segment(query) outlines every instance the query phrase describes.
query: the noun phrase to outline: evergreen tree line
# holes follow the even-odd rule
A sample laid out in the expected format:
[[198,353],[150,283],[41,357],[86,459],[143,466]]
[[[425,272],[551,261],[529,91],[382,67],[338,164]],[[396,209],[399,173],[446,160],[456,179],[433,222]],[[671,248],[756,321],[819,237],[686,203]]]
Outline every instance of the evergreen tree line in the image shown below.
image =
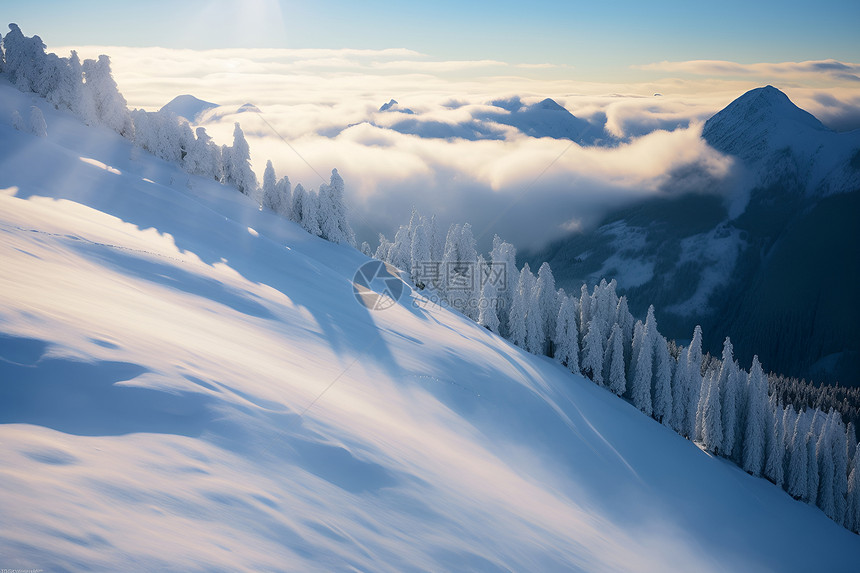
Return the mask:
[[[636,320],[629,310],[627,298],[616,293],[616,282],[603,280],[590,291],[584,284],[577,294],[556,287],[549,263],[543,263],[535,276],[527,263],[517,270],[515,247],[495,236],[488,258],[477,253],[470,225],[452,224],[442,242],[435,219],[421,216],[414,208],[409,224],[400,227],[392,242],[382,235],[374,256],[405,271],[413,283],[492,331],[531,353],[552,357],[575,374],[581,374],[627,401],[649,416],[708,451],[732,461],[754,476],[762,476],[786,490],[793,497],[818,506],[827,516],[855,532],[860,532],[860,450],[853,421],[846,423],[840,410],[829,405],[846,392],[833,391],[833,400],[801,404],[794,394],[812,396],[809,386],[766,375],[756,355],[748,372],[734,359],[732,342],[726,337],[720,358],[702,353],[702,328],[695,327],[689,346],[679,346],[660,334],[652,305],[644,321]],[[500,274],[506,275],[504,282],[490,279]],[[361,249],[368,255],[371,249],[366,242]]]
[[[96,60],[88,59],[81,62],[74,50],[67,59],[45,52],[45,45],[38,36],[26,37],[14,22],[5,37],[0,38],[0,69],[20,91],[37,93],[58,109],[70,111],[88,125],[99,125],[113,130],[143,149],[164,160],[179,164],[188,173],[205,177],[236,188],[265,208],[299,224],[310,233],[334,242],[355,245],[355,236],[348,222],[344,196],[344,182],[336,169],[332,171],[330,182],[321,184],[319,191],[307,190],[299,183],[293,190],[288,177],[277,178],[271,161],[267,162],[261,187],[251,166],[249,146],[239,123],[235,123],[232,146],[217,145],[201,126],[193,132],[189,122],[168,112],[129,111],[125,100],[112,77],[109,57],[103,54]],[[17,111],[13,112],[13,125],[18,129],[44,136],[48,132],[44,118],[38,108],[33,106],[29,125]]]

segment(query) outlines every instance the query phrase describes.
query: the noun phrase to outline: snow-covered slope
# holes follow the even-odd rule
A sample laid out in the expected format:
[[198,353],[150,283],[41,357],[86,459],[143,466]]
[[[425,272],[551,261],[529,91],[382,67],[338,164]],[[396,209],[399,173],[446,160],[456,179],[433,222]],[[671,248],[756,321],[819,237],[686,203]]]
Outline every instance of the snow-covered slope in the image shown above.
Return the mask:
[[[194,177],[147,155],[107,130],[89,128],[0,82],[0,509],[0,554],[3,567],[54,570],[147,571],[853,571],[860,556],[860,539],[772,485],[706,454],[601,388],[544,358],[527,354],[451,311],[428,307],[410,289],[394,307],[372,312],[353,297],[353,274],[367,259],[353,250],[325,242],[254,206],[238,192]],[[34,103],[43,109],[50,132],[46,140],[12,130],[6,117]]]
[[176,97],[162,107],[160,111],[166,111],[178,116],[184,118],[193,123],[197,117],[207,110],[218,107],[218,105],[213,103],[201,100],[189,94],[185,94]]

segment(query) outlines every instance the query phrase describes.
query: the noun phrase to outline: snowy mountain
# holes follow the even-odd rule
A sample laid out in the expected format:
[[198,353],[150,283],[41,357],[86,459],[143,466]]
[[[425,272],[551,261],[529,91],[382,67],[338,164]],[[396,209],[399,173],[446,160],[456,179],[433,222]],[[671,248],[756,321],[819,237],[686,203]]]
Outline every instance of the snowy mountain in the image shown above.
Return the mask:
[[218,107],[218,104],[205,101],[188,94],[184,94],[176,97],[162,107],[160,111],[166,111],[180,117],[184,118],[192,123],[204,112],[210,109]]
[[[357,271],[369,260],[355,250],[318,239],[235,191],[152,157],[108,129],[90,127],[0,79],[0,329],[0,553],[5,567],[53,570],[206,571],[456,570],[461,571],[852,571],[860,555],[860,539],[775,486],[701,450],[606,391],[548,359],[523,352],[457,313],[429,305],[403,282],[403,296],[386,310],[372,310],[354,295]],[[36,105],[46,118],[47,138],[14,130],[7,119]]]
[[806,194],[825,194],[849,191],[860,188],[860,170],[856,167],[860,159],[860,131],[837,133],[827,128],[815,117],[794,105],[786,95],[772,86],[765,86],[746,93],[707,121],[703,129],[703,138],[714,148],[724,153],[738,158],[757,173],[759,185],[768,185],[777,180],[791,177],[802,183]]
[[[583,279],[592,284],[604,277],[615,277],[641,315],[648,300],[656,306],[665,334],[683,341],[696,323],[707,331],[731,336],[741,362],[749,362],[756,353],[770,369],[787,375],[860,385],[860,312],[850,289],[833,286],[855,284],[860,278],[860,232],[856,223],[860,193],[860,131],[841,133],[831,131],[774,87],[768,86],[744,94],[705,123],[702,136],[714,148],[736,159],[740,182],[732,195],[669,195],[611,212],[595,230],[567,237],[528,257],[534,265],[549,260],[561,285],[576,289]],[[718,353],[721,340],[711,339],[709,351]]]
[[519,98],[494,102],[495,106],[504,109],[509,113],[489,113],[484,115],[483,119],[514,127],[530,137],[549,137],[557,139],[569,139],[583,145],[593,145],[599,143],[605,143],[609,139],[603,127],[576,117],[565,108],[549,98],[533,104],[523,105]]

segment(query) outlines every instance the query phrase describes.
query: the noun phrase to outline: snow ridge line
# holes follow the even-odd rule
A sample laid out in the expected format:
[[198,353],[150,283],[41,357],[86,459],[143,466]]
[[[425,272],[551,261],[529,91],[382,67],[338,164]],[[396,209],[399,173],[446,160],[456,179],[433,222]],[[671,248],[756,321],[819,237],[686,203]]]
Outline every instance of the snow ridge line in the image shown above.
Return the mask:
[[112,249],[138,253],[161,258],[188,265],[191,261],[186,260],[156,252],[119,245],[95,241],[75,235],[56,233],[33,228],[26,228],[2,222],[0,222],[0,226],[16,231],[39,234],[45,236],[75,241]]

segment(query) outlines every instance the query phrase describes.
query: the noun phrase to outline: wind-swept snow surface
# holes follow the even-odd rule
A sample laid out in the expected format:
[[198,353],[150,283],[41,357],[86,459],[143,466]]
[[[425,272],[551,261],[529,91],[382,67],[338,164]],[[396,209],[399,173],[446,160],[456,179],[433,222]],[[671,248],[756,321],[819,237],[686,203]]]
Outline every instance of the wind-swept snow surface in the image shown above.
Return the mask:
[[367,259],[354,250],[312,237],[295,225],[259,209],[237,191],[187,174],[138,150],[108,130],[89,128],[39,102],[48,124],[47,139],[15,131],[9,121],[12,109],[30,109],[31,97],[0,84],[0,448],[0,567],[57,570],[179,571],[851,571],[860,557],[860,539],[772,485],[705,453],[593,383],[572,375],[555,362],[525,353],[456,313],[421,305],[421,295],[408,289],[398,304],[377,312],[360,305],[353,294],[353,274]]

